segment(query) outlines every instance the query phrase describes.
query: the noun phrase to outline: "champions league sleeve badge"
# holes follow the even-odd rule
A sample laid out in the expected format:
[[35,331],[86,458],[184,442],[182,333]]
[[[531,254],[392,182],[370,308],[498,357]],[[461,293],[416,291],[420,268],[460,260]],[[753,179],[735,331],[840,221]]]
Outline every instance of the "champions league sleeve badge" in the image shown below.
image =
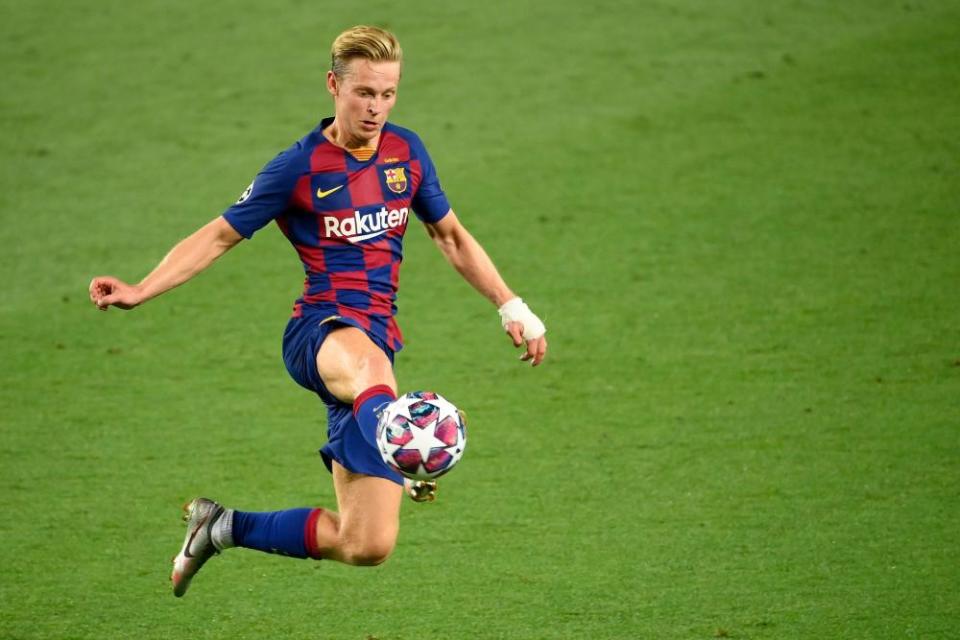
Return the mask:
[[250,184],[243,192],[238,199],[235,204],[241,204],[249,198],[252,193],[254,186],[255,180],[250,183]]

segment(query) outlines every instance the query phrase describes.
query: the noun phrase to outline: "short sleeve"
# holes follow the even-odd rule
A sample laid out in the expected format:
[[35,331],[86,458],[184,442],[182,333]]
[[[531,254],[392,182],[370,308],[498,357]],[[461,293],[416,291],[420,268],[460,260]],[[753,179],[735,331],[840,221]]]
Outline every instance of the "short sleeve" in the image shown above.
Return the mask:
[[417,138],[411,145],[420,164],[422,176],[420,183],[412,199],[412,208],[419,219],[426,223],[436,223],[450,211],[450,205],[442,189],[433,163],[422,142]]
[[222,215],[239,234],[248,239],[257,231],[282,214],[287,208],[293,190],[300,174],[297,160],[299,143],[279,154],[260,171],[235,204],[228,208]]

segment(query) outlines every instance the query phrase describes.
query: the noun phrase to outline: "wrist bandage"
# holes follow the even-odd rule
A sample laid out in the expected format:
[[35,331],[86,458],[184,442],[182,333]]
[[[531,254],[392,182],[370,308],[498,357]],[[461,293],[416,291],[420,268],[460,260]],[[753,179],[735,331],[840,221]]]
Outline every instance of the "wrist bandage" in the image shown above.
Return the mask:
[[510,300],[503,305],[498,310],[504,330],[510,322],[517,322],[521,323],[523,327],[522,336],[525,340],[534,340],[544,335],[546,331],[545,325],[528,307],[521,298],[517,297]]

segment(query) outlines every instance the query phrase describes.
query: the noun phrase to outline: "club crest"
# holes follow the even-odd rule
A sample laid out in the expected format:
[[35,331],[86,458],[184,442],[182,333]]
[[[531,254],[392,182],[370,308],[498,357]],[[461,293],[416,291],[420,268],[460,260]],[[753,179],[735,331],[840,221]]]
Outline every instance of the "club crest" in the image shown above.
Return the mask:
[[391,191],[399,194],[405,192],[407,185],[407,179],[405,173],[405,169],[402,167],[394,167],[396,168],[385,169],[384,172],[387,186]]

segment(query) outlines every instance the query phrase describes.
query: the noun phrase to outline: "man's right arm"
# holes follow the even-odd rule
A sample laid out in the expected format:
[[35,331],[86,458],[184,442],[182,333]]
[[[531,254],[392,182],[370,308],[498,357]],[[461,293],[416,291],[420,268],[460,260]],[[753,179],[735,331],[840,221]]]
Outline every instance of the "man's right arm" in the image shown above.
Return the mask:
[[100,276],[93,279],[89,287],[90,299],[101,311],[113,306],[126,310],[131,309],[187,281],[208,267],[218,258],[238,243],[243,238],[222,216],[218,216],[173,247],[155,269],[138,284],[132,285],[111,276]]

